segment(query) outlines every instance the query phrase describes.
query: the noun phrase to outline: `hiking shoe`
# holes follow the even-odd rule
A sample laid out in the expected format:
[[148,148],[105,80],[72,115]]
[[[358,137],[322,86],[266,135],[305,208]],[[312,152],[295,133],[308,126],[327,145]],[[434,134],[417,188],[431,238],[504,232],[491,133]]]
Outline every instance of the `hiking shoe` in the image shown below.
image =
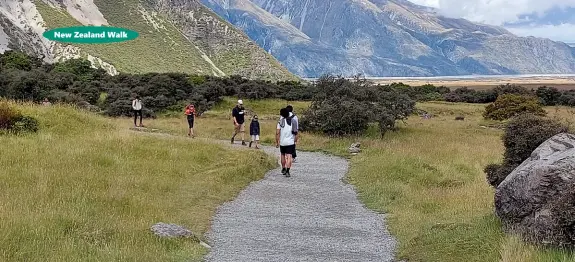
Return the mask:
[[287,177],[291,177],[290,173],[288,172],[287,171],[284,175]]
[[246,146],[246,145],[245,141],[242,141],[242,146]]
[[286,175],[284,174],[288,171],[284,168],[282,168],[281,174],[284,175]]
[[234,142],[234,138],[232,136],[231,140],[231,144],[235,143]]
[[252,145],[252,141],[250,141],[249,146],[251,149]]

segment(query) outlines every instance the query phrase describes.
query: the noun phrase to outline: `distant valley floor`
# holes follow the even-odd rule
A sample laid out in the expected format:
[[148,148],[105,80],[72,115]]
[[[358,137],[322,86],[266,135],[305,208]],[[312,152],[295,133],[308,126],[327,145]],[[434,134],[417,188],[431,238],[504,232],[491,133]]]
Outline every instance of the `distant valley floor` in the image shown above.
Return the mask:
[[[527,88],[537,88],[541,86],[552,86],[562,90],[575,89],[575,75],[519,75],[515,76],[503,75],[498,75],[496,76],[460,76],[438,77],[393,77],[365,78],[380,84],[402,83],[413,86],[419,86],[427,84],[430,84],[438,86],[444,86],[452,88],[465,87],[476,89],[489,89],[499,85],[510,84],[514,84],[523,86]],[[307,79],[311,80],[315,79]]]

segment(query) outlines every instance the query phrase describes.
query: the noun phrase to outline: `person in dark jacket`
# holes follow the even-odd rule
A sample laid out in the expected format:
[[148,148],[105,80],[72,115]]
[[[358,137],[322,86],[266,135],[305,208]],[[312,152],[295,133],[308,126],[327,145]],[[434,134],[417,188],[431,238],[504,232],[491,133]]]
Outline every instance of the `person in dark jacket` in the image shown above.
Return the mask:
[[255,142],[255,148],[258,149],[259,149],[259,141],[260,131],[260,127],[257,114],[256,116],[255,114],[252,119],[252,121],[250,125],[250,132],[251,140],[249,144],[249,147],[251,147],[253,142]]

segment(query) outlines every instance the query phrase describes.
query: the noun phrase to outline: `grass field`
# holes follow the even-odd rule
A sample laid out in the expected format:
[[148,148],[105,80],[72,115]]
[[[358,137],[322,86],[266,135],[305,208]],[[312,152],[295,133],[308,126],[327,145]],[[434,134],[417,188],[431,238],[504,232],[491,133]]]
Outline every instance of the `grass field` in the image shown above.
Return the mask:
[[[163,130],[176,136],[134,134],[127,130],[133,120],[125,118],[108,120],[64,107],[45,108],[26,106],[21,109],[43,121],[40,134],[17,137],[0,137],[0,155],[0,166],[8,166],[0,174],[0,241],[9,245],[0,245],[0,260],[16,261],[127,260],[181,261],[185,258],[200,258],[205,251],[195,242],[158,240],[148,232],[150,225],[159,221],[181,223],[200,235],[206,232],[215,207],[233,196],[250,181],[260,178],[274,163],[257,150],[231,151],[200,139],[185,139],[187,125],[184,116],[143,120],[146,126]],[[400,125],[398,132],[390,132],[380,140],[375,127],[362,137],[330,138],[317,134],[303,133],[298,149],[322,151],[350,158],[351,167],[347,180],[355,186],[363,202],[372,210],[388,213],[388,226],[399,241],[398,259],[410,261],[479,261],[528,262],[575,261],[575,254],[566,251],[536,248],[501,232],[499,221],[493,214],[493,189],[487,184],[483,171],[484,165],[502,160],[501,130],[486,127],[481,115],[485,105],[436,102],[417,105],[435,116],[429,120],[414,116]],[[228,140],[232,131],[230,111],[236,101],[229,98],[196,120],[197,137]],[[263,142],[273,143],[278,110],[288,102],[279,100],[244,101],[246,108],[260,116]],[[550,115],[564,119],[574,118],[573,110],[564,108],[548,108]],[[356,141],[362,142],[362,153],[356,156],[348,156],[347,146]],[[296,113],[301,113],[308,104],[303,102],[293,102]],[[455,121],[454,116],[466,115],[465,121]],[[246,163],[240,167],[233,163]]]
[[207,231],[216,207],[232,198],[250,182],[262,178],[267,170],[275,166],[275,160],[258,151],[241,152],[219,145],[176,137],[140,134],[119,127],[114,121],[60,106],[44,107],[21,105],[20,110],[39,119],[41,126],[39,133],[19,136],[0,136],[0,240],[0,261],[200,261],[206,250],[196,242],[189,240],[171,240],[159,239],[150,232],[150,226],[158,222],[175,223],[186,226],[201,237]]
[[[410,118],[405,124],[399,123],[399,132],[390,132],[380,140],[375,127],[364,137],[330,139],[321,135],[304,133],[298,148],[302,149],[327,152],[348,157],[347,148],[354,141],[361,141],[363,150],[358,156],[350,157],[351,165],[348,181],[356,186],[362,200],[372,210],[388,213],[388,222],[391,232],[400,240],[398,258],[410,261],[455,261],[534,261],[575,261],[575,256],[568,252],[537,248],[523,243],[513,236],[507,236],[501,232],[499,221],[493,213],[493,190],[487,183],[482,169],[488,164],[501,161],[503,149],[501,138],[502,130],[483,127],[487,122],[481,117],[485,104],[459,104],[437,102],[419,104],[417,106],[435,115],[432,119]],[[196,132],[198,136],[229,140],[232,130],[229,112],[234,105],[235,99],[228,99],[196,121]],[[262,130],[262,142],[273,143],[279,108],[286,105],[287,101],[276,100],[256,101],[244,100],[245,107],[260,115]],[[187,126],[184,116],[177,118],[162,118],[148,121],[150,126],[168,130],[174,134],[185,135]],[[568,119],[574,115],[565,108],[548,108],[550,115]],[[294,103],[296,113],[302,112],[307,103]],[[455,121],[454,117],[461,114],[466,116],[465,121]]]

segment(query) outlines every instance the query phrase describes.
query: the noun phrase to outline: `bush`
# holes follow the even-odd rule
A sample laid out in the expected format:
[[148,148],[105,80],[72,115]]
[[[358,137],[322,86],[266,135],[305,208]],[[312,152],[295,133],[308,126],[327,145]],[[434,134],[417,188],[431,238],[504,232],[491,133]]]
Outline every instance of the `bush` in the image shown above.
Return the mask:
[[548,106],[552,106],[556,105],[560,103],[560,99],[562,95],[560,91],[557,88],[551,87],[542,86],[537,89],[536,92],[537,97],[539,98],[542,104]]
[[0,131],[4,131],[10,133],[36,132],[37,132],[38,128],[38,121],[34,118],[22,115],[20,112],[13,108],[7,103],[3,102],[0,102]]
[[329,135],[340,136],[344,135],[361,134],[367,130],[370,122],[375,122],[379,124],[382,137],[386,131],[394,129],[396,121],[405,119],[414,112],[415,102],[397,89],[390,86],[376,86],[369,82],[358,78],[352,81],[341,77],[323,76],[316,84],[315,94],[309,109],[302,114],[301,125],[303,129],[311,131],[319,131]]
[[484,170],[487,176],[487,180],[492,186],[496,187],[518,166],[529,157],[534,150],[545,141],[557,134],[569,131],[567,127],[556,120],[545,118],[540,116],[529,114],[524,114],[511,119],[506,126],[504,134],[502,138],[505,148],[503,164],[499,165],[492,164],[487,166]]
[[505,120],[518,115],[526,113],[537,114],[535,115],[545,116],[546,112],[543,108],[538,99],[534,97],[528,96],[509,94],[505,94],[499,96],[495,102],[487,106],[483,115],[486,119],[499,120]]

